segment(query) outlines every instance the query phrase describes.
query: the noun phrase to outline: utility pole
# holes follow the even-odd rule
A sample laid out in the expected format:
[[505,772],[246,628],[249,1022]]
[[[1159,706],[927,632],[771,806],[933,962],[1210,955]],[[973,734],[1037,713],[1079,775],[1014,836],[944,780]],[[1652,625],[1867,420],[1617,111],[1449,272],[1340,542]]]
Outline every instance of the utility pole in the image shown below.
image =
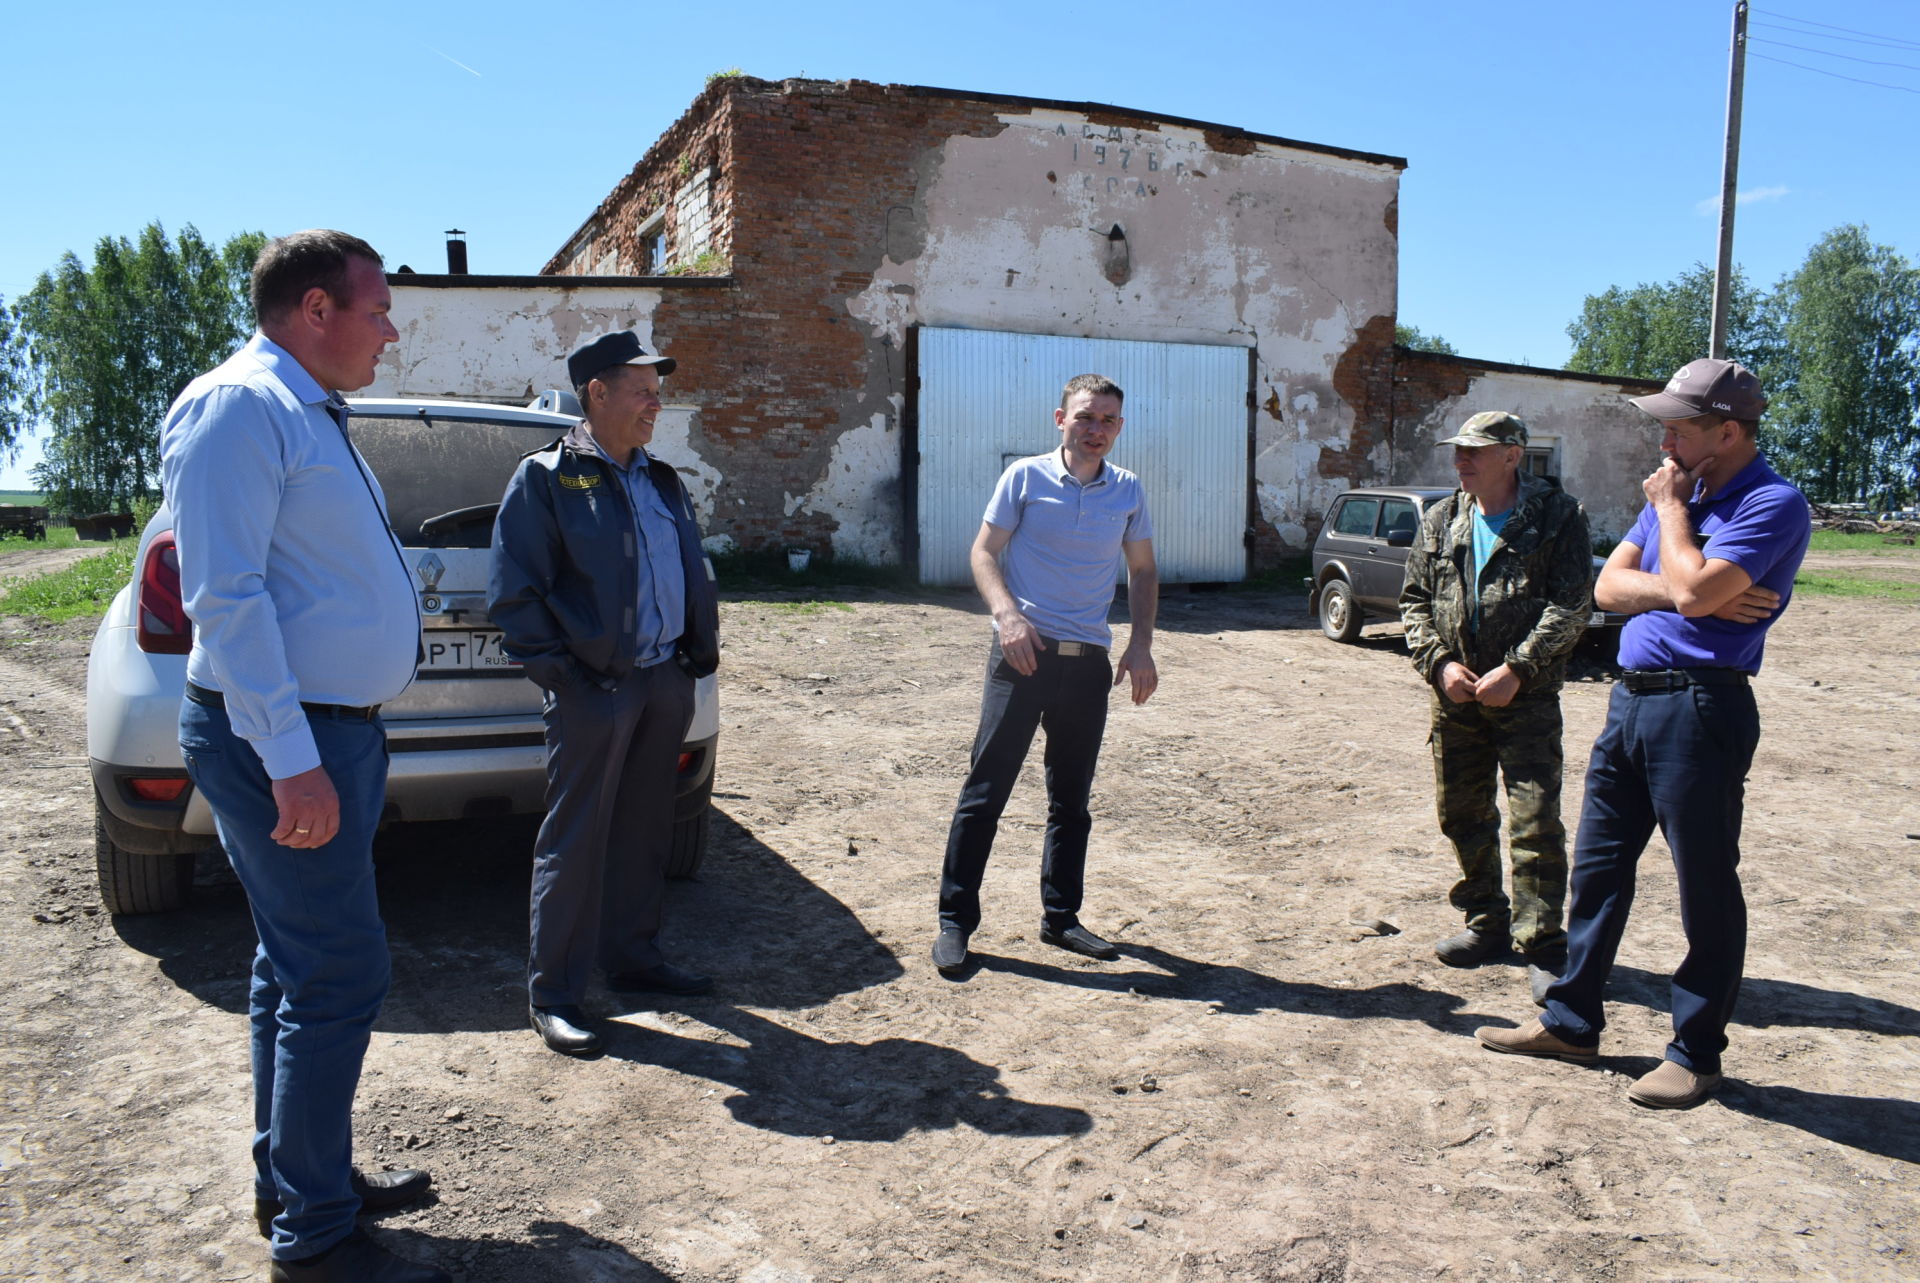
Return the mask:
[[1711,319],[1710,356],[1717,359],[1726,358],[1727,320],[1732,285],[1734,228],[1748,9],[1748,0],[1738,0],[1734,7],[1727,107],[1725,147],[1720,210],[1718,251]]

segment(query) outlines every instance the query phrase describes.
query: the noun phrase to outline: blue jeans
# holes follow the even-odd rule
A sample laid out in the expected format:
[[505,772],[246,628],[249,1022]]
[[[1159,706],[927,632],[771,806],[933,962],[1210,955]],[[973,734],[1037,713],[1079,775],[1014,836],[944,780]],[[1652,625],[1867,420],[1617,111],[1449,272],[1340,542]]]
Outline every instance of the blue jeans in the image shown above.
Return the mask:
[[971,767],[951,824],[940,888],[940,922],[971,934],[980,921],[979,891],[1001,817],[1037,729],[1044,727],[1047,735],[1044,759],[1048,806],[1041,872],[1044,922],[1055,931],[1078,925],[1090,824],[1089,799],[1106,720],[1113,670],[1105,650],[1063,658],[1050,646],[1039,653],[1035,673],[1022,677],[1005,661],[996,638],[991,649]]
[[1622,683],[1612,690],[1607,721],[1593,749],[1573,859],[1566,973],[1549,989],[1542,1024],[1558,1037],[1580,1046],[1594,1045],[1604,1027],[1604,988],[1621,942],[1634,894],[1637,862],[1657,824],[1672,852],[1688,952],[1670,981],[1674,1035],[1665,1057],[1699,1074],[1717,1073],[1743,973],[1747,918],[1738,872],[1745,781],[1760,734],[1752,690],[1744,685],[1693,686],[1676,691],[1632,693]]
[[370,1032],[389,985],[390,962],[375,891],[371,847],[384,802],[388,758],[382,723],[309,715],[311,729],[340,803],[340,832],[326,846],[306,851],[283,847],[268,836],[279,820],[268,777],[253,747],[233,733],[225,709],[187,699],[182,706],[180,741],[190,777],[214,811],[221,842],[247,894],[258,937],[250,994],[256,1195],[280,1202],[285,1210],[273,1222],[271,1253],[277,1259],[300,1259],[323,1251],[352,1232],[359,1201],[350,1186],[352,1105]]

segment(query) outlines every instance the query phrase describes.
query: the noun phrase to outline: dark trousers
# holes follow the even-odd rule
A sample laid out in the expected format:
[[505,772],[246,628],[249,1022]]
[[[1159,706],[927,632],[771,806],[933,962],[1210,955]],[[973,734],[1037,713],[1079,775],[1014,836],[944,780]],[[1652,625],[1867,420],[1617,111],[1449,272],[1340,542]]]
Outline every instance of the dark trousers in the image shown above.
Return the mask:
[[547,813],[537,836],[530,897],[529,1001],[536,1006],[579,1004],[597,964],[614,973],[654,966],[663,960],[658,945],[666,866],[670,857],[678,755],[694,709],[694,679],[676,662],[670,660],[633,672],[611,692],[585,683],[547,694],[544,711],[548,757]]
[[1665,1057],[1697,1073],[1717,1073],[1743,971],[1748,919],[1737,870],[1745,781],[1760,733],[1752,690],[1744,685],[1695,686],[1668,692],[1631,693],[1622,683],[1612,690],[1607,721],[1593,749],[1573,861],[1567,971],[1549,990],[1543,1025],[1567,1042],[1591,1046],[1605,1026],[1603,994],[1633,903],[1637,862],[1657,824],[1673,854],[1687,954],[1670,981],[1674,1036]]
[[270,781],[253,747],[233,733],[225,708],[184,701],[179,736],[189,775],[214,812],[221,842],[247,895],[258,938],[249,997],[254,1105],[255,1191],[284,1205],[272,1228],[271,1254],[278,1259],[300,1259],[323,1251],[351,1233],[360,1201],[350,1188],[353,1102],[370,1033],[389,986],[390,962],[375,890],[371,843],[383,809],[388,760],[382,723],[309,714],[310,727],[340,805],[340,830],[329,844],[312,850],[283,847],[268,836],[279,821]]
[[1113,668],[1104,649],[1064,658],[1051,647],[1040,652],[1035,673],[1022,677],[1005,661],[996,638],[990,650],[980,718],[971,763],[950,828],[940,887],[940,921],[971,934],[980,921],[979,892],[999,822],[1037,729],[1047,732],[1044,762],[1049,805],[1040,874],[1045,925],[1060,931],[1077,924],[1083,893],[1087,844],[1091,826],[1089,799],[1105,725]]
[[[1436,805],[1440,827],[1454,848],[1462,876],[1450,893],[1450,903],[1464,914],[1467,926],[1479,932],[1511,936],[1522,952],[1556,950],[1566,943],[1562,920],[1567,890],[1568,866],[1560,803],[1562,787],[1562,720],[1558,691],[1522,696],[1503,708],[1453,702],[1434,694],[1430,740],[1434,764]],[[1500,850],[1500,815],[1496,805],[1496,787],[1503,778],[1507,802],[1512,895],[1507,894]]]

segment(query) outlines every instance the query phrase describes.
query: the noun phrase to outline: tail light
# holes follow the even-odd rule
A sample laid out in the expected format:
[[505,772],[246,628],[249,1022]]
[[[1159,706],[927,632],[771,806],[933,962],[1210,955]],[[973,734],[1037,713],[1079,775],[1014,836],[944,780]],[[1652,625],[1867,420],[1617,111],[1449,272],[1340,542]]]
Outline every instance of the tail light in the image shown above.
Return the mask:
[[136,601],[138,646],[143,652],[157,654],[186,654],[191,650],[192,627],[183,605],[176,543],[171,530],[155,536],[148,546],[140,571]]
[[183,777],[131,777],[126,782],[128,788],[136,798],[145,801],[177,801],[186,790],[190,780]]

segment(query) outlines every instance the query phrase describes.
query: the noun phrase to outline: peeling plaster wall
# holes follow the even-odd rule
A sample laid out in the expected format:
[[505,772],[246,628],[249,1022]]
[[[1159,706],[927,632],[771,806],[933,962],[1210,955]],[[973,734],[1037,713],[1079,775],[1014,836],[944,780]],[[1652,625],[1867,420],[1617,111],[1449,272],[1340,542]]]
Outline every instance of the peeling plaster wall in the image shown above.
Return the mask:
[[1474,368],[1469,361],[1446,361],[1453,376],[1451,389],[1434,401],[1406,405],[1396,424],[1391,480],[1398,485],[1452,485],[1451,448],[1433,444],[1454,434],[1465,419],[1485,410],[1506,410],[1518,414],[1528,425],[1533,445],[1555,444],[1558,451],[1558,473],[1565,488],[1584,503],[1594,535],[1616,540],[1630,529],[1644,503],[1640,482],[1660,460],[1657,434],[1648,428],[1653,421],[1627,403],[1625,397],[1658,390],[1659,384],[1633,380],[1612,382],[1576,378],[1550,371]]
[[[1306,546],[1305,520],[1359,475],[1377,474],[1386,463],[1386,423],[1374,408],[1336,387],[1340,363],[1358,346],[1384,358],[1377,335],[1396,309],[1398,167],[1257,142],[1222,151],[1200,128],[1098,123],[1086,114],[1037,108],[1000,112],[992,135],[948,137],[920,162],[924,180],[910,208],[891,212],[887,252],[866,287],[846,298],[846,311],[868,327],[869,340],[903,344],[908,326],[919,324],[1138,341],[1239,344],[1256,349],[1258,415],[1254,449],[1255,526],[1266,542]],[[1125,261],[1116,265],[1108,233],[1116,224],[1124,234]]]
[[598,287],[591,290],[545,286],[449,288],[411,287],[394,277],[392,318],[401,337],[382,357],[376,381],[364,395],[441,397],[523,403],[545,388],[571,389],[564,365],[567,355],[596,336],[620,329],[634,329],[650,342],[652,317],[662,298],[659,289]]
[[[652,318],[663,291],[640,287],[596,286],[590,290],[553,284],[451,288],[407,286],[402,279],[393,285],[393,318],[401,338],[381,358],[376,380],[362,395],[377,397],[434,397],[523,405],[548,388],[571,390],[565,357],[591,339],[618,329],[635,329],[645,342],[653,343]],[[722,472],[704,457],[698,405],[675,397],[677,377],[669,380],[650,452],[678,468],[704,525],[712,519]]]

